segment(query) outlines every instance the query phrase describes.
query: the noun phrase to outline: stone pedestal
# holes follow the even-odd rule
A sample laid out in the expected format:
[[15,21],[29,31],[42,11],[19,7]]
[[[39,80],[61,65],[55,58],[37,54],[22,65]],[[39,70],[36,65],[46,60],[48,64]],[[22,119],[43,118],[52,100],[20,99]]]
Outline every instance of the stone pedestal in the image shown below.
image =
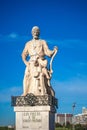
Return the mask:
[[58,106],[57,99],[54,97],[50,95],[36,96],[32,94],[29,94],[25,96],[12,96],[11,103],[13,107],[14,105],[14,110],[16,114],[16,130],[55,130],[55,115],[56,109]]
[[16,114],[16,130],[55,130],[55,110],[52,106],[46,105],[48,106],[16,106],[15,105],[14,110]]

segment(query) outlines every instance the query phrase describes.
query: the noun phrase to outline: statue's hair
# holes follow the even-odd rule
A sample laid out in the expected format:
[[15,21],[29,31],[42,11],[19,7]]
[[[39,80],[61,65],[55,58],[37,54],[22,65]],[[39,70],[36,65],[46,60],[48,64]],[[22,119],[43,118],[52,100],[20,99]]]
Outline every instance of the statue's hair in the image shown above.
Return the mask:
[[36,30],[40,33],[40,30],[38,26],[34,26],[32,29],[32,33],[35,29]]

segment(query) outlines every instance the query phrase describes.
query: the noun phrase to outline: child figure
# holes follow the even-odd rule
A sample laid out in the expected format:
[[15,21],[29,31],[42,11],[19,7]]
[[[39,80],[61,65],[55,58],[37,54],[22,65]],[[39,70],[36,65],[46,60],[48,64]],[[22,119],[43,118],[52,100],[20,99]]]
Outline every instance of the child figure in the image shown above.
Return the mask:
[[42,74],[46,76],[47,79],[50,79],[50,76],[46,67],[47,65],[47,60],[45,59],[37,58],[36,62],[35,63],[35,67],[36,65],[39,73],[42,72]]

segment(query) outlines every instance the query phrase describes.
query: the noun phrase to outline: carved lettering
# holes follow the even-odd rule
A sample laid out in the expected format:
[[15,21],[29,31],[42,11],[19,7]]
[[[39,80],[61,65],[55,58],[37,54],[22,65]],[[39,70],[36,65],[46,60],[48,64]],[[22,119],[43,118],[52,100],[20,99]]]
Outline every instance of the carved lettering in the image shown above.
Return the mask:
[[25,128],[29,128],[29,125],[32,123],[41,123],[42,119],[41,114],[40,112],[23,112],[22,115],[22,127]]

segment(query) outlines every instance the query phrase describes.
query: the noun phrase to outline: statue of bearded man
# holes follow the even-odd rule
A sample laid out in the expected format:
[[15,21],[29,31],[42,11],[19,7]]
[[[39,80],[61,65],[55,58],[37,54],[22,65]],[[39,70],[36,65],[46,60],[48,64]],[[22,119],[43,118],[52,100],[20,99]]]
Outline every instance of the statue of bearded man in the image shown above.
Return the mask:
[[[45,40],[39,39],[40,31],[39,27],[35,26],[32,29],[32,35],[33,39],[27,42],[24,49],[22,53],[22,57],[23,61],[24,62],[26,66],[24,78],[23,83],[23,96],[25,96],[29,93],[31,93],[35,95],[39,95],[52,94],[50,95],[54,96],[54,92],[51,86],[50,85],[50,80],[51,76],[50,72],[47,68],[47,64],[48,62],[46,58],[45,60],[45,56],[52,57],[53,54],[57,51],[57,47],[54,48],[54,50],[51,50],[49,49],[47,44]],[[29,58],[31,59],[27,60],[27,56],[31,57]]]

